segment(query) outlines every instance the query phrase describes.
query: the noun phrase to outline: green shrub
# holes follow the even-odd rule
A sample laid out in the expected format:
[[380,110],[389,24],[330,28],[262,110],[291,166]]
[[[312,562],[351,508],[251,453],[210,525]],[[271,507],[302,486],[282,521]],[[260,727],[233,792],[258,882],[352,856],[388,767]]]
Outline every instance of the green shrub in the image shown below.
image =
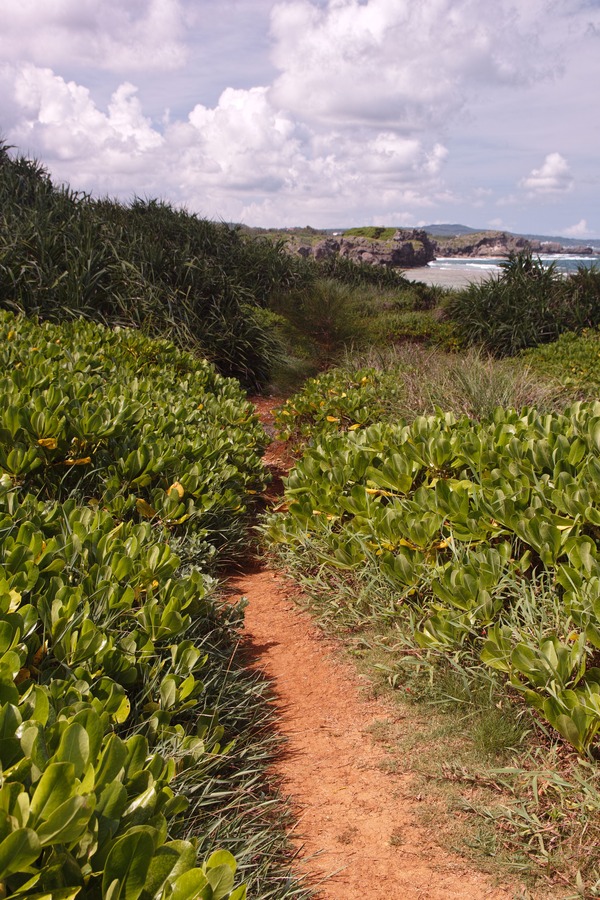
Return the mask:
[[[243,900],[246,888],[235,886],[237,863],[228,851],[213,852],[199,829],[198,799],[214,812],[223,798],[207,773],[231,770],[233,729],[219,724],[219,707],[240,703],[256,707],[262,688],[251,681],[232,689],[232,640],[223,658],[211,648],[234,628],[234,611],[220,612],[211,571],[219,554],[234,555],[244,539],[249,507],[264,481],[260,454],[265,436],[238,383],[222,377],[206,362],[178,350],[171,342],[150,340],[137,332],[107,329],[84,320],[41,324],[1,311],[0,316],[0,740],[0,883],[3,896],[41,898],[109,897],[118,891],[160,900],[216,893],[230,900]],[[178,786],[182,779],[195,802],[193,827],[182,820],[191,803]],[[252,821],[258,814],[253,790]]]
[[416,418],[412,424],[378,424],[344,433],[321,433],[286,480],[287,513],[269,519],[268,532],[273,541],[309,554],[324,566],[352,574],[375,565],[397,591],[396,616],[406,618],[406,607],[411,608],[417,646],[439,653],[461,655],[505,675],[511,687],[581,754],[589,753],[600,730],[600,672],[594,663],[600,643],[600,582],[599,501],[600,404],[574,404],[562,414],[541,415],[535,410],[498,410],[482,424],[439,411],[433,416]]
[[54,187],[43,167],[22,157],[12,158],[5,144],[0,144],[0,307],[52,321],[81,317],[106,323],[137,327],[154,336],[169,336],[180,348],[196,350],[213,361],[224,374],[238,377],[249,387],[264,385],[282,351],[273,331],[257,311],[268,306],[272,293],[293,290],[309,283],[313,277],[305,263],[285,252],[283,244],[249,237],[238,228],[205,220],[161,202],[135,200],[129,207],[110,200],[96,201],[64,188]]
[[557,389],[579,399],[594,399],[600,397],[600,330],[585,329],[579,334],[568,332],[562,335],[554,342],[526,351],[520,358],[542,377],[555,381]]
[[563,278],[553,264],[546,268],[539,259],[535,260],[529,254],[511,257],[503,267],[502,273],[450,296],[445,304],[447,313],[455,323],[459,334],[467,343],[481,345],[497,356],[513,355],[526,348],[555,341],[562,332],[600,325],[600,272],[596,270],[585,271]]
[[291,441],[293,445],[298,446],[310,440],[316,441],[325,433],[334,433],[347,430],[357,430],[380,420],[385,413],[386,407],[402,389],[394,377],[389,377],[372,369],[356,370],[351,372],[336,369],[308,380],[302,389],[285,403],[276,413],[275,422],[280,438]]
[[250,404],[245,401],[237,383],[217,375],[207,362],[183,353],[168,342],[154,342],[133,331],[113,331],[82,321],[55,326],[47,322],[43,327],[3,312],[0,318],[2,375],[0,384],[3,406],[0,416],[0,468],[23,493],[32,492],[49,499],[63,501],[72,496],[92,502],[123,519],[150,519],[156,528],[176,535],[197,536],[213,554],[217,545],[226,556],[238,554],[243,543],[251,491],[261,490],[262,468],[255,454],[261,452],[264,435]]

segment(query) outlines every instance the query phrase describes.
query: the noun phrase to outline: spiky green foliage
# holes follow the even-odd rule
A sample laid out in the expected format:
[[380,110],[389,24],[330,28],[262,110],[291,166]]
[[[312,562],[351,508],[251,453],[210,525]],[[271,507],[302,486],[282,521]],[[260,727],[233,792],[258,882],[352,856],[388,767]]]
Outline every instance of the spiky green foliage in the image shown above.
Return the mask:
[[265,383],[282,348],[262,313],[275,289],[279,292],[304,285],[308,277],[304,262],[287,254],[280,243],[246,237],[240,229],[205,220],[163,202],[135,200],[129,207],[109,200],[96,201],[65,188],[54,187],[44,169],[33,161],[10,155],[8,146],[0,144],[0,305],[5,308],[53,321],[76,317],[141,328],[151,335],[167,335],[180,347],[198,350],[215,362],[223,373],[236,376],[252,387]]
[[456,325],[459,335],[468,343],[481,345],[497,356],[513,355],[523,349],[555,341],[564,331],[577,331],[600,324],[600,271],[580,269],[576,274],[563,277],[552,264],[546,268],[539,259],[523,254],[511,258],[503,267],[503,271],[478,284],[473,284],[463,291],[453,292],[446,304],[446,311]]

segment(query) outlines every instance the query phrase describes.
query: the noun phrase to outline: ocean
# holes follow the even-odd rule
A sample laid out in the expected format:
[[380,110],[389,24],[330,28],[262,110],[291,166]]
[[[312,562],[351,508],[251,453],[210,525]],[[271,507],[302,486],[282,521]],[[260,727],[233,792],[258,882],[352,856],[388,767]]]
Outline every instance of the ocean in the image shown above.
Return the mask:
[[[430,284],[453,288],[463,287],[474,282],[479,282],[493,275],[499,274],[502,270],[499,264],[502,260],[496,257],[480,257],[476,258],[464,257],[439,257],[425,267],[406,270],[405,274],[410,280],[421,281]],[[567,254],[540,254],[539,258],[545,266],[554,263],[557,271],[567,274],[576,271],[579,266],[590,268],[595,265],[600,269],[600,256],[579,256]]]

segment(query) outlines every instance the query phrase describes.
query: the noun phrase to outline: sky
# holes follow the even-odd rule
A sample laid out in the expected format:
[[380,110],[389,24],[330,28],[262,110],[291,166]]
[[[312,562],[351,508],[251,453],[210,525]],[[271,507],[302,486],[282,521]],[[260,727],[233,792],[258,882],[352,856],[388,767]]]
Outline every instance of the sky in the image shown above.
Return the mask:
[[56,181],[99,197],[162,199],[208,218],[256,226],[336,228],[363,225],[414,226],[444,222],[527,233],[600,239],[600,0],[128,0],[0,0],[0,138],[21,154],[41,160]]

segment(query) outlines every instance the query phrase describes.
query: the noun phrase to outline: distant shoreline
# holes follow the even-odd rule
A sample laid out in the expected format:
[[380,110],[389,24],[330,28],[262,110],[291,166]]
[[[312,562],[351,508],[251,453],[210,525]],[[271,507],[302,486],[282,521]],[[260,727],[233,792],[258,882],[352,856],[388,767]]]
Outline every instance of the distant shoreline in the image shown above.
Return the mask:
[[491,273],[489,269],[472,267],[438,268],[426,266],[404,270],[405,277],[411,281],[420,281],[432,286],[438,286],[448,288],[462,288],[474,283],[479,283],[489,277]]

